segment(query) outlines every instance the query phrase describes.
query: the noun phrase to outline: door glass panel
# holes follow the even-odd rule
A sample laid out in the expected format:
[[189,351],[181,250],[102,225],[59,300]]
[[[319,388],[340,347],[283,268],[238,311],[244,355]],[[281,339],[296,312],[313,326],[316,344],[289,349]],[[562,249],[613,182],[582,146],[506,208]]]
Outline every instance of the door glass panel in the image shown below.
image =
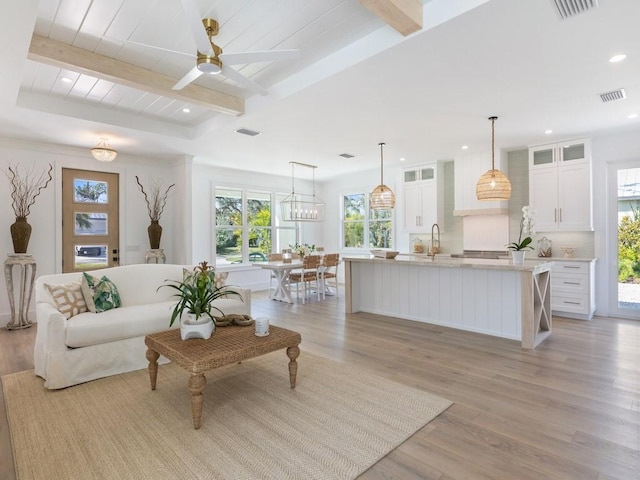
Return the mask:
[[430,167],[428,168],[421,169],[421,179],[424,180],[433,179],[434,177],[434,168]]
[[539,150],[533,152],[533,165],[538,165],[553,164],[553,149],[549,149]]
[[81,203],[93,203],[108,204],[108,186],[107,182],[82,179],[74,179],[74,202]]
[[564,145],[562,150],[563,154],[563,161],[580,160],[585,159],[584,148],[584,143],[577,144],[569,145]]
[[88,212],[75,212],[75,235],[108,235],[108,213]]
[[74,267],[76,269],[90,269],[103,268],[108,266],[107,251],[108,253],[108,245],[104,244],[93,244],[89,245],[74,245],[75,254]]
[[413,182],[417,180],[417,172],[416,170],[413,170],[409,171],[405,171],[404,174],[404,182]]
[[618,308],[631,310],[640,313],[640,168],[618,169],[618,243]]

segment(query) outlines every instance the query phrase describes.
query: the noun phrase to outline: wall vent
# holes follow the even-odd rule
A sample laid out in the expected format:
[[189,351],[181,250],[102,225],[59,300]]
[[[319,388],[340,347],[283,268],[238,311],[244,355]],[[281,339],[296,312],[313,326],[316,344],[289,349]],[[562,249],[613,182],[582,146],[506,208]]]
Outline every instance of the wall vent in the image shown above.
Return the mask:
[[235,129],[235,133],[251,136],[256,136],[261,134],[261,132],[259,132],[243,128],[241,128],[236,130]]
[[626,94],[624,90],[625,89],[618,89],[616,90],[599,94],[602,101],[603,102],[605,103],[626,98]]
[[345,158],[349,159],[350,158],[354,158],[354,155],[347,153],[341,153],[343,154],[339,154],[339,156]]
[[598,0],[552,0],[556,7],[561,19],[566,19],[585,12],[591,9],[599,7]]

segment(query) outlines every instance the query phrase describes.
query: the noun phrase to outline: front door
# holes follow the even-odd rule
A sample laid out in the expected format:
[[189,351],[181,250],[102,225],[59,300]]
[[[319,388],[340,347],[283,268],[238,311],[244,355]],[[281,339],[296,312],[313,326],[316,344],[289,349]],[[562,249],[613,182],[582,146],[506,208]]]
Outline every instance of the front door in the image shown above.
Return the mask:
[[118,265],[119,253],[119,187],[119,174],[63,168],[62,173],[63,244],[63,272],[90,270]]

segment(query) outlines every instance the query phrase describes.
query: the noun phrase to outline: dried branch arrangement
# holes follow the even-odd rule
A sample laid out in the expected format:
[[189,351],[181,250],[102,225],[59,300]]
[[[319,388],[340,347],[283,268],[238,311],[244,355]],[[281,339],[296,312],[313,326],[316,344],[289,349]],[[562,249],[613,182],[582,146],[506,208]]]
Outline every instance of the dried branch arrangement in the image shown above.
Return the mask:
[[30,169],[21,169],[16,165],[10,165],[5,173],[9,180],[11,192],[12,206],[16,217],[27,217],[30,213],[30,208],[35,202],[41,191],[46,188],[49,183],[52,179],[52,164],[49,164],[48,171],[37,174],[33,167]]
[[136,181],[145,199],[147,205],[149,218],[153,221],[159,221],[165,206],[170,189],[176,185],[172,184],[164,190],[164,184],[159,180],[153,180],[147,194],[137,175],[136,177]]

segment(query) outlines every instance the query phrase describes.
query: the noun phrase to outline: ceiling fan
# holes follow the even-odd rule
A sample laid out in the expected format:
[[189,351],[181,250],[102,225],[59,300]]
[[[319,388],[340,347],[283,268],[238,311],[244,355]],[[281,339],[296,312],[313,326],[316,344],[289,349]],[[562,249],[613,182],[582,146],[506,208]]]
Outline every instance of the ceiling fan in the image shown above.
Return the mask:
[[[198,78],[204,73],[216,75],[220,74],[255,92],[265,95],[269,92],[263,87],[228,65],[233,65],[291,59],[297,58],[301,55],[298,50],[280,50],[233,53],[223,53],[222,49],[213,42],[212,38],[218,34],[219,25],[216,20],[209,18],[201,19],[194,0],[181,0],[182,5],[197,48],[196,57],[196,65],[173,86],[172,90],[180,90]],[[146,46],[156,48],[151,45]],[[174,52],[183,54],[183,52]]]

